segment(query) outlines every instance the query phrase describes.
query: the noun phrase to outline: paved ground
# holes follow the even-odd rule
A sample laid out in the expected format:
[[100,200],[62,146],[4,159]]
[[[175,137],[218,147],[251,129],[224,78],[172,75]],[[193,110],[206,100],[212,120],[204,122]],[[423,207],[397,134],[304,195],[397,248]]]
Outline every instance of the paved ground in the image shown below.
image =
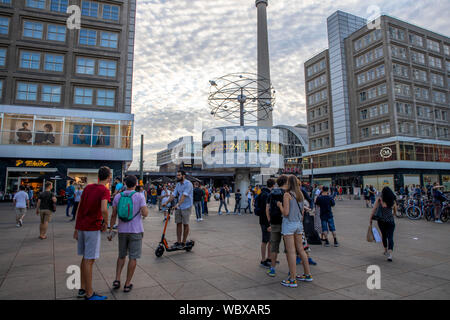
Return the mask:
[[[279,283],[287,274],[287,265],[284,254],[278,258],[281,262],[275,278],[269,278],[259,264],[260,229],[255,215],[231,216],[219,216],[210,208],[211,215],[198,224],[191,216],[192,238],[197,241],[192,253],[179,252],[167,253],[161,258],[155,258],[154,251],[162,232],[162,216],[154,210],[150,211],[152,216],[144,220],[145,234],[143,249],[143,258],[139,260],[134,280],[134,290],[126,294],[121,291],[111,291],[111,285],[114,278],[117,253],[117,237],[110,243],[102,236],[101,256],[94,268],[94,289],[112,299],[252,299],[259,300],[276,299],[450,299],[450,224],[440,225],[423,221],[411,221],[407,219],[397,219],[396,242],[394,262],[388,263],[382,254],[382,245],[365,242],[369,212],[360,201],[339,201],[334,213],[341,247],[337,248],[331,247],[312,246],[312,256],[319,264],[311,267],[315,282],[300,284],[298,288],[285,288]],[[73,264],[79,264],[80,259],[76,254],[76,242],[72,238],[74,224],[66,220],[63,206],[59,208],[49,229],[48,240],[38,240],[38,217],[30,210],[22,228],[16,228],[11,204],[0,203],[0,299],[76,299],[76,290],[69,290],[66,286],[66,268]],[[368,265],[378,265],[381,269],[381,290],[368,290],[366,284],[368,276],[366,270]],[[175,227],[172,223],[168,231],[168,238],[174,241]],[[217,209],[217,201],[212,201],[209,206]]]

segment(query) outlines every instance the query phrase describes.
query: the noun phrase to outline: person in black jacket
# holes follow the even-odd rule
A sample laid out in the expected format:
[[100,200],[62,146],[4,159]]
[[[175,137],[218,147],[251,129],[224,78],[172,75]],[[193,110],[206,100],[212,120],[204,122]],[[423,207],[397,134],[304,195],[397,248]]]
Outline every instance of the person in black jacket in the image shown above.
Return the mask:
[[261,252],[261,259],[260,266],[266,268],[270,268],[270,237],[271,233],[267,230],[270,226],[266,212],[269,195],[275,184],[275,180],[270,178],[267,182],[267,187],[263,187],[260,194],[257,198],[258,205],[255,211],[256,215],[259,216],[259,222],[261,229],[262,233]]
[[203,191],[200,187],[199,183],[197,182],[194,183],[193,195],[194,207],[195,207],[197,222],[202,221],[202,203],[203,195],[204,197]]

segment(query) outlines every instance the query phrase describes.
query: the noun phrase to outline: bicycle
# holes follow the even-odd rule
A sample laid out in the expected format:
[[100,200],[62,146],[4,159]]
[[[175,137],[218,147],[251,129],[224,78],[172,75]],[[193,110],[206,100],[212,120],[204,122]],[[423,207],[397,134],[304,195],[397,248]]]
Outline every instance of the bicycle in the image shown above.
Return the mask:
[[406,214],[406,200],[403,195],[399,195],[397,200],[398,208],[395,214],[397,218],[403,218]]
[[445,223],[446,222],[449,220],[450,216],[450,203],[448,202],[443,202],[443,205],[440,214],[440,220]]
[[[412,220],[419,220],[422,216],[422,211],[421,206],[423,209],[423,201],[420,207],[419,202],[420,201],[422,200],[414,199],[409,199],[412,200],[412,205],[409,205],[406,209],[406,213],[408,218]],[[409,200],[408,203],[410,203]]]

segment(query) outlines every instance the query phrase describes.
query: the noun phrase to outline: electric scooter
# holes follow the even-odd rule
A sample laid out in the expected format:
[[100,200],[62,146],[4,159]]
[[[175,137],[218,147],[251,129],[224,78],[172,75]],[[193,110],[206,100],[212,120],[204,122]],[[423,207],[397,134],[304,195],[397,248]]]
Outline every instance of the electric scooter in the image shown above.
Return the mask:
[[164,227],[160,243],[159,244],[155,251],[155,253],[156,257],[160,257],[163,255],[164,251],[171,252],[175,251],[184,250],[187,252],[191,251],[195,243],[195,242],[191,240],[187,241],[183,249],[173,247],[169,247],[168,243],[167,243],[165,235],[166,231],[171,215],[173,208],[169,208],[169,212],[168,213],[167,218],[165,221]]

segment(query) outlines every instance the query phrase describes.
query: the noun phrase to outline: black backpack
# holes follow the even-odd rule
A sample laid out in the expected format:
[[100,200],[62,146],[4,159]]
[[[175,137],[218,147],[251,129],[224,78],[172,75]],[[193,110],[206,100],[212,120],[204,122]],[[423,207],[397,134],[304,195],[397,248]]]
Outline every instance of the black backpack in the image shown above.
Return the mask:
[[315,245],[321,245],[322,243],[319,235],[317,231],[315,230],[314,225],[314,217],[310,216],[309,212],[304,212],[303,224],[305,235],[307,239],[308,244]]
[[269,190],[263,189],[262,188],[260,195],[257,196],[256,195],[254,212],[256,216],[260,216],[265,213],[266,203],[267,205],[267,199],[270,192],[266,192]]

